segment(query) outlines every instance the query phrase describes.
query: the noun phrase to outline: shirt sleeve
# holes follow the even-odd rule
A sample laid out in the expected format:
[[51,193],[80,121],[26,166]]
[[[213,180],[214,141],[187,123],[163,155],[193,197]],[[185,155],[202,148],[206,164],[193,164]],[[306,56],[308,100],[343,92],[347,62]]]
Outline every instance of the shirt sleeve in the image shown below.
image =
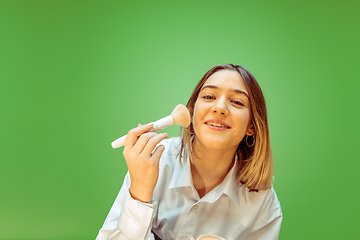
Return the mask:
[[143,240],[153,240],[154,236],[151,232],[151,228],[153,217],[157,203],[155,200],[150,204],[143,203],[132,198],[129,192],[130,182],[130,178],[129,173],[126,174],[124,182],[116,199],[97,237],[96,240]]
[[265,201],[258,219],[256,223],[250,232],[246,240],[275,240],[279,239],[280,229],[283,217],[279,201],[277,197],[274,189],[272,188],[269,193],[268,201]]

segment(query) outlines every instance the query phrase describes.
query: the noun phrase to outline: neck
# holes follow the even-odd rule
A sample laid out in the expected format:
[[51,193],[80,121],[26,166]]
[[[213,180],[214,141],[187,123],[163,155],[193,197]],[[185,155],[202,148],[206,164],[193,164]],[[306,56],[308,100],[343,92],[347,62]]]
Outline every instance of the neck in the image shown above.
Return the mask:
[[234,163],[234,158],[236,149],[209,149],[202,145],[198,144],[194,140],[194,154],[192,160],[191,171],[193,179],[193,183],[195,188],[198,192],[201,198],[222,182],[232,167]]

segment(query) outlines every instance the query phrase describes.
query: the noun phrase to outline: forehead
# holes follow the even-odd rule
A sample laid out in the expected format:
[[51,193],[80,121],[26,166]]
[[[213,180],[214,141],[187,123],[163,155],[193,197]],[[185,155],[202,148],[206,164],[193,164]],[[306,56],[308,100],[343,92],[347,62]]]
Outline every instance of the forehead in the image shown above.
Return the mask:
[[243,80],[238,72],[231,70],[220,70],[220,71],[213,73],[205,82],[203,86],[210,85],[214,85],[223,88],[237,89],[241,90],[246,91],[246,87]]

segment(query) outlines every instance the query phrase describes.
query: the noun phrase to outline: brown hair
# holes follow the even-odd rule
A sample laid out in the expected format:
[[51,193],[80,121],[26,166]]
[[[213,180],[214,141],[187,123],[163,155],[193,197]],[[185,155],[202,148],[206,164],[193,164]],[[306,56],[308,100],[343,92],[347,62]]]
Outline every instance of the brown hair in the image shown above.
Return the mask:
[[[238,72],[242,78],[249,94],[249,99],[251,107],[251,121],[254,127],[255,133],[255,143],[253,146],[246,144],[246,138],[245,136],[238,146],[236,153],[239,161],[236,181],[242,183],[252,191],[264,190],[271,188],[273,176],[273,160],[271,151],[269,130],[265,100],[261,89],[258,83],[252,74],[242,66],[229,64],[215,66],[205,73],[195,88],[187,104],[187,107],[190,113],[191,120],[193,116],[195,103],[202,87],[208,78],[215,72],[223,70],[230,70]],[[194,151],[193,153],[192,142],[193,136],[195,135],[192,122],[188,127],[182,129],[182,137],[179,155],[180,159],[189,157],[191,162]],[[185,150],[188,149],[188,154]]]

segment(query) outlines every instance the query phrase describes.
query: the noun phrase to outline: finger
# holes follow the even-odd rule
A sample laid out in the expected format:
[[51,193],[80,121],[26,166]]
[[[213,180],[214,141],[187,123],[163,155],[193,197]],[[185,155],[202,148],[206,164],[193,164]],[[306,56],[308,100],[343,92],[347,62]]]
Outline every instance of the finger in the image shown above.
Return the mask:
[[139,123],[137,126],[138,127],[143,126],[143,125]]
[[147,144],[150,139],[155,136],[158,135],[156,132],[148,132],[146,133],[145,133],[140,136],[132,149],[133,152],[138,154],[142,154],[141,153]]
[[144,133],[149,131],[152,127],[152,123],[145,125],[132,129],[129,131],[125,140],[125,145],[124,150],[126,151],[132,148],[135,144],[139,136],[140,136]]
[[154,136],[150,139],[149,140],[142,152],[141,154],[145,155],[146,156],[150,156],[153,151],[158,144],[169,135],[166,133],[161,133]]
[[158,163],[163,152],[164,152],[165,148],[163,145],[159,145],[155,150],[152,155],[150,159],[153,161]]

